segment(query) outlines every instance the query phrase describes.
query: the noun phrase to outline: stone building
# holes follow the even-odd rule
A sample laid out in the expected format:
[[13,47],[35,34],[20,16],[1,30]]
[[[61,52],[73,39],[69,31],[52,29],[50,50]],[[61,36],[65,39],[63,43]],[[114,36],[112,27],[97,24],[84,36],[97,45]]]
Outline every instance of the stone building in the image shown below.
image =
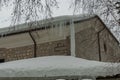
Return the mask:
[[[102,21],[97,15],[90,15],[92,16],[84,15],[79,15],[81,16],[76,15],[72,16],[64,16],[58,17],[51,19],[43,20],[36,22],[30,22],[32,23],[16,25],[16,27],[9,27],[1,29],[0,30],[0,62],[16,60],[22,59],[35,57],[42,56],[62,55],[71,55],[72,49],[74,53],[75,51],[75,56],[83,58],[92,60],[105,61],[118,61],[116,62],[120,61],[120,53],[119,42],[113,35],[110,31]],[[73,29],[73,35],[70,33],[72,32],[70,27],[71,25]],[[73,46],[75,47],[71,47],[71,43]],[[75,38],[74,40],[71,38]]]

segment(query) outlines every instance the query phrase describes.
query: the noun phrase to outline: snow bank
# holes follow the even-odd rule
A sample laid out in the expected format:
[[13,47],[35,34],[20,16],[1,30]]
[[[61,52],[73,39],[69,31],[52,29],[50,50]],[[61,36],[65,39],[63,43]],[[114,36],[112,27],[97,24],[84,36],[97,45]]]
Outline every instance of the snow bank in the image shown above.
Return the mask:
[[45,77],[62,76],[90,76],[94,77],[99,76],[110,76],[115,75],[120,73],[120,63],[108,63],[93,61],[83,59],[79,58],[71,57],[73,56],[50,56],[46,57],[41,57],[29,59],[27,59],[16,61],[9,62],[3,63],[0,64],[0,77]]

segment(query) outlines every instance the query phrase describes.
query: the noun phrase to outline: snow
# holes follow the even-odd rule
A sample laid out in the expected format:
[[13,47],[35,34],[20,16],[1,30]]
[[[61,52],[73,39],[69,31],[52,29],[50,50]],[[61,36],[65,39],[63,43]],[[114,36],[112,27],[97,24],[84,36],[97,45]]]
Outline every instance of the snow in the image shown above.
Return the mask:
[[91,79],[81,79],[84,80],[93,80]]
[[14,61],[3,63],[0,64],[0,77],[47,77],[64,76],[90,76],[94,77],[101,76],[112,76],[120,73],[120,63],[109,63],[94,61],[87,60],[70,56],[48,56],[46,57],[42,57],[27,59],[22,60]]
[[[30,27],[27,23],[21,24],[20,24],[13,26],[2,28],[0,30],[0,35],[8,34],[13,33],[20,32],[26,30],[38,28],[42,27],[46,27],[46,25],[50,25],[53,24],[51,25],[59,24],[60,26],[61,22],[63,23],[62,27],[64,27],[65,24],[63,24],[71,20],[72,19],[74,19],[74,21],[80,21],[88,19],[97,16],[93,14],[94,15],[82,14],[80,15],[68,15],[56,17],[51,18],[43,20],[41,20],[34,22],[29,22],[34,24],[31,24],[35,26]],[[36,26],[39,25],[35,23],[40,23],[38,24],[43,26]]]
[[81,79],[84,80],[93,80],[91,79]]

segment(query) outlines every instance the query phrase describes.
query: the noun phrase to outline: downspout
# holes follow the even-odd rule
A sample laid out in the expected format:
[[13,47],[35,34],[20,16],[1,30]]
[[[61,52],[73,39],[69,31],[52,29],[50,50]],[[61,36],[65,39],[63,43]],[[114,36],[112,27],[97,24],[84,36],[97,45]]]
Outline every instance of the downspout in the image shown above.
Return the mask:
[[74,22],[73,18],[70,22],[70,49],[71,53],[70,51],[71,55],[72,56],[76,57],[75,48],[75,29]]
[[31,32],[29,30],[29,34],[34,44],[34,57],[37,57],[36,53],[37,49],[37,45],[35,40],[34,37],[33,37]]
[[100,33],[106,28],[104,28],[97,33],[98,41],[98,49],[99,57],[99,61],[102,61],[101,53],[100,48],[101,50],[100,45],[101,47],[100,42]]
[[101,61],[101,56],[100,45],[100,36],[98,31],[97,35],[98,39],[98,49],[99,57],[99,61]]

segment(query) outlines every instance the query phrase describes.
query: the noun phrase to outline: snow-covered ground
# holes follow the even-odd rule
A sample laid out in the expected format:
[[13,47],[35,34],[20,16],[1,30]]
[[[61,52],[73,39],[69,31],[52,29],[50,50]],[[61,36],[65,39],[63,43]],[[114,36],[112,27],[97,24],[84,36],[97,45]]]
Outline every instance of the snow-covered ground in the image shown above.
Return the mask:
[[48,56],[46,57],[41,57],[29,59],[27,59],[15,61],[3,63],[0,64],[0,77],[45,77],[68,76],[90,76],[94,77],[101,76],[110,76],[115,75],[120,73],[120,63],[109,63],[94,61],[87,60],[79,58],[77,58],[70,56]]

